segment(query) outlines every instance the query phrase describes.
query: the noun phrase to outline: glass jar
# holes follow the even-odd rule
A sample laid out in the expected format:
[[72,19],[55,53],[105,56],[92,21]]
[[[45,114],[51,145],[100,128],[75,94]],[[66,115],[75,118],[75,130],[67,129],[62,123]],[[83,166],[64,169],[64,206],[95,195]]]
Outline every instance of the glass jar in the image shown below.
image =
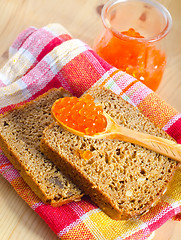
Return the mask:
[[97,53],[100,56],[113,66],[126,72],[141,81],[150,88],[155,91],[158,87],[162,78],[166,63],[166,54],[162,42],[165,37],[168,33],[172,24],[172,19],[170,14],[166,8],[157,2],[149,0],[110,0],[103,7],[101,15],[104,26],[104,30],[97,38],[94,43],[93,48]]

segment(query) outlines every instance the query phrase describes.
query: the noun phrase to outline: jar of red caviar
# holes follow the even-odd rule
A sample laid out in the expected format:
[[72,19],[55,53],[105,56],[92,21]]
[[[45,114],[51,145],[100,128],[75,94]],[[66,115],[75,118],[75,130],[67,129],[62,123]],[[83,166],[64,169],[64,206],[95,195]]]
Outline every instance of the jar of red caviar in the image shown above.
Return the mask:
[[162,78],[166,63],[166,55],[163,40],[168,33],[172,24],[171,15],[165,7],[155,1],[147,0],[110,0],[104,6],[101,15],[104,26],[104,30],[95,41],[93,47],[96,52],[99,55],[109,63],[133,76],[155,91],[158,87]]

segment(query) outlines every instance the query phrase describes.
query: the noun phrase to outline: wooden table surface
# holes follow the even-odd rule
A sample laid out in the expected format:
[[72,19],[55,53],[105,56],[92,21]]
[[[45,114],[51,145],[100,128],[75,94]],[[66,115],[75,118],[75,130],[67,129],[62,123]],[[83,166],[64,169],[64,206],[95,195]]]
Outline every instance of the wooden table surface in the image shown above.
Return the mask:
[[[92,46],[93,41],[101,29],[102,25],[99,12],[100,8],[107,0],[19,0],[0,0],[0,67],[7,61],[7,51],[12,42],[20,32],[29,26],[41,27],[50,23],[55,22],[60,23],[66,27],[75,38],[79,38]],[[1,175],[0,178],[0,240],[47,240],[54,240],[58,238],[40,217],[20,198],[12,187]],[[172,15],[173,21],[172,29],[167,38],[167,46],[168,63],[161,85],[157,91],[159,95],[179,111],[181,112],[181,14],[181,0],[159,0],[159,2],[166,6]],[[167,221],[161,228],[156,231],[154,240],[177,240],[181,239],[181,222]]]

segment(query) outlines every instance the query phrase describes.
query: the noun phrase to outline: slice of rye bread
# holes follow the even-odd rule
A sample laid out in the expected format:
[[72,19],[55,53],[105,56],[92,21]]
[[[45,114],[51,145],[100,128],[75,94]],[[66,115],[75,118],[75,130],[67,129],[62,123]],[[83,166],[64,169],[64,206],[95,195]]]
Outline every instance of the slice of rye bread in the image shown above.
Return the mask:
[[[44,135],[41,142],[41,151],[59,167],[64,170],[83,191],[90,196],[95,203],[113,219],[126,219],[137,216],[143,213],[157,201],[165,189],[178,164],[177,162],[140,146],[117,140],[102,140],[85,138],[74,135],[67,131],[62,129],[57,123],[53,123],[44,130]],[[102,106],[105,112],[106,112],[121,125],[139,131],[144,132],[165,138],[172,139],[164,131],[157,127],[147,118],[143,115],[135,108],[111,91],[104,88],[96,87],[88,91]],[[81,151],[85,151],[90,150],[93,156],[88,160],[81,158],[82,154],[77,154]]]
[[59,89],[53,89],[44,94],[32,101],[14,109],[6,113],[0,117],[0,146],[6,156],[19,172],[24,180],[41,200],[45,203],[51,204],[53,206],[58,206],[76,200],[80,200],[82,193],[72,181],[67,177],[49,160],[40,151],[40,142],[44,128],[48,126],[54,120],[51,116],[51,107],[54,101],[65,96],[70,96],[70,93],[61,88]]

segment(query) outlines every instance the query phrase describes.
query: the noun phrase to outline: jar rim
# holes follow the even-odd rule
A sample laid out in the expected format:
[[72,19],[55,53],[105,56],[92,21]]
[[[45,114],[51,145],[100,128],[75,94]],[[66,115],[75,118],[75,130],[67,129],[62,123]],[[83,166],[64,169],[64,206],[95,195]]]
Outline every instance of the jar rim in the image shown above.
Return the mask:
[[[171,28],[172,24],[172,19],[171,15],[167,9],[167,8],[162,5],[162,4],[157,2],[153,0],[109,0],[103,7],[101,13],[101,17],[104,25],[106,29],[110,30],[113,34],[114,35],[124,40],[135,40],[141,42],[155,42],[160,40],[166,36],[169,32]],[[139,1],[150,5],[154,7],[160,12],[164,15],[165,21],[166,22],[165,26],[162,31],[153,37],[143,38],[141,38],[131,37],[121,33],[121,32],[112,27],[110,22],[109,21],[106,17],[107,14],[109,10],[113,5],[124,2],[134,2]]]

